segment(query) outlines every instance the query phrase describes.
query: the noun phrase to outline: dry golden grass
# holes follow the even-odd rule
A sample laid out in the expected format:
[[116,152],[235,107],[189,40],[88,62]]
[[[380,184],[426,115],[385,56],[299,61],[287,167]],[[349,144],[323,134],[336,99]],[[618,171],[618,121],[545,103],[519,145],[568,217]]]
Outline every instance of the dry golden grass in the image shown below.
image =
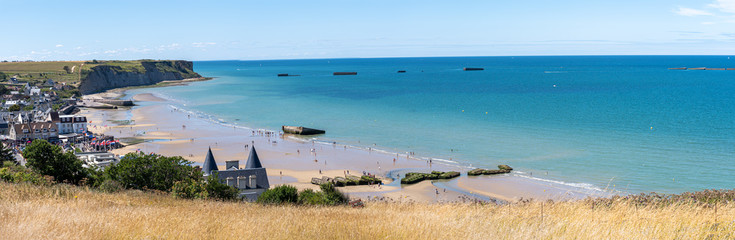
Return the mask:
[[582,202],[545,203],[537,202],[499,206],[467,204],[419,204],[369,203],[362,209],[343,207],[263,206],[257,204],[174,199],[170,196],[131,191],[114,194],[101,193],[77,187],[61,185],[46,187],[0,183],[0,239],[149,239],[153,238],[176,239],[560,239],[730,239],[735,237],[735,207],[732,203],[715,208],[690,205],[675,205],[664,207],[637,207],[626,204],[595,208]]

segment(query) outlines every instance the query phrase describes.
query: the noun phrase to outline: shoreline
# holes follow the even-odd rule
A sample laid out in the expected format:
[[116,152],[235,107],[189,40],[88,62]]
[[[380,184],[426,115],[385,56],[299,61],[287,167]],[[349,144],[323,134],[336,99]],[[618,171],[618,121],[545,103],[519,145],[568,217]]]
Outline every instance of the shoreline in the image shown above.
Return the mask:
[[[211,147],[219,166],[227,160],[246,159],[248,150],[244,145],[256,146],[260,157],[268,171],[269,179],[273,185],[287,184],[296,186],[299,190],[319,187],[310,183],[310,178],[325,176],[333,177],[342,175],[349,171],[355,175],[364,172],[376,174],[387,183],[381,187],[358,186],[340,187],[349,196],[386,201],[437,202],[478,201],[511,202],[532,198],[536,199],[571,200],[600,195],[603,193],[587,192],[560,184],[546,183],[508,174],[489,176],[466,176],[466,172],[469,168],[439,163],[430,164],[420,158],[345,145],[313,141],[288,135],[281,136],[266,134],[265,130],[225,125],[175,107],[171,101],[159,97],[151,90],[130,97],[138,106],[113,110],[85,109],[80,113],[92,121],[90,131],[114,136],[136,144],[111,151],[121,155],[138,150],[172,156],[181,156],[195,164],[202,164],[207,147]],[[394,180],[387,174],[393,171],[402,172],[410,171],[429,172],[433,170],[463,172],[462,176],[448,181],[425,181],[415,184],[403,185],[398,182],[388,183]],[[129,88],[110,90],[95,96],[124,98]]]

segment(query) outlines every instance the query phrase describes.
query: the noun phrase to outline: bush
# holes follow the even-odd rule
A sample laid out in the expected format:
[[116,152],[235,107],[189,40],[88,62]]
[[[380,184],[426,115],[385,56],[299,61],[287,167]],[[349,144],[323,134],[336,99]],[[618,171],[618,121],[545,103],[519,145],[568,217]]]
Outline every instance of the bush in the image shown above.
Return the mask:
[[52,179],[48,178],[25,167],[7,162],[1,169],[0,167],[0,180],[12,183],[21,183],[25,182],[34,184],[39,185],[48,185],[52,184]]
[[306,189],[299,193],[298,199],[298,203],[304,205],[322,205],[326,202],[324,200],[324,196],[322,193],[313,191],[312,189]]
[[176,182],[172,188],[171,192],[173,196],[180,198],[191,199],[200,199],[231,200],[237,199],[240,191],[233,187],[220,182],[216,174],[216,173],[209,176],[207,180],[200,178],[191,178]]
[[111,193],[118,192],[124,189],[124,186],[120,183],[114,180],[106,179],[106,180],[102,182],[99,186],[99,190],[103,191],[104,192]]
[[233,200],[237,198],[239,194],[239,190],[234,187],[228,185],[219,181],[219,180],[216,174],[210,175],[204,186],[207,193],[207,198],[219,200]]
[[174,197],[188,199],[206,199],[208,196],[206,189],[202,181],[197,181],[193,179],[188,179],[176,182],[172,188],[171,192]]
[[326,183],[328,184],[322,184],[320,187],[322,191],[322,193],[324,197],[324,204],[329,205],[338,205],[345,204],[350,200],[343,193],[336,189],[334,185],[330,183]]
[[268,189],[259,196],[257,200],[258,203],[267,204],[275,204],[294,203],[298,203],[298,195],[297,190],[295,187],[288,185],[282,185],[272,189]]

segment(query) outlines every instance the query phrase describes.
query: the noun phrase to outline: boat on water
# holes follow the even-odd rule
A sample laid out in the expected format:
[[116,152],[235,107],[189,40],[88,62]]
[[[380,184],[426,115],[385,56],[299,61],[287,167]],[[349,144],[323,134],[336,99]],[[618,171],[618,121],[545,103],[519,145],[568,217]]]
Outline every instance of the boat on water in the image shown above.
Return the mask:
[[298,126],[300,127],[294,126],[284,126],[286,125],[282,126],[282,129],[284,133],[294,134],[303,135],[307,135],[324,134],[326,130],[322,130],[309,128]]

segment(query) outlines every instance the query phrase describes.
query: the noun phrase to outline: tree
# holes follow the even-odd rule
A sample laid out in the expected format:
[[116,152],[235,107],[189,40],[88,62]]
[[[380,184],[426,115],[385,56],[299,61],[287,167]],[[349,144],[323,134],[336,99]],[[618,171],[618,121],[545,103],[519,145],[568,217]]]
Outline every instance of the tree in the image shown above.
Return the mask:
[[63,69],[64,70],[68,73],[71,73],[71,70],[69,66],[64,66]]
[[37,139],[27,146],[23,152],[23,155],[27,162],[26,166],[41,174],[52,176],[56,182],[65,182],[77,184],[83,179],[87,177],[87,171],[82,167],[82,163],[72,152],[62,153],[61,147],[49,143],[45,140]]
[[7,109],[12,112],[16,111],[20,111],[21,110],[21,106],[17,104],[11,106]]
[[5,144],[0,143],[0,165],[5,162],[11,162],[15,164],[17,164],[16,158],[14,156],[12,149],[6,147]]
[[6,85],[0,85],[0,95],[4,95],[9,93],[11,91],[4,86]]
[[152,189],[169,192],[176,182],[183,181],[195,178],[196,174],[201,174],[188,164],[192,163],[179,156],[169,157],[155,154],[129,153],[123,157],[119,163],[105,169],[105,174],[109,179],[117,181],[126,188],[139,189]]

